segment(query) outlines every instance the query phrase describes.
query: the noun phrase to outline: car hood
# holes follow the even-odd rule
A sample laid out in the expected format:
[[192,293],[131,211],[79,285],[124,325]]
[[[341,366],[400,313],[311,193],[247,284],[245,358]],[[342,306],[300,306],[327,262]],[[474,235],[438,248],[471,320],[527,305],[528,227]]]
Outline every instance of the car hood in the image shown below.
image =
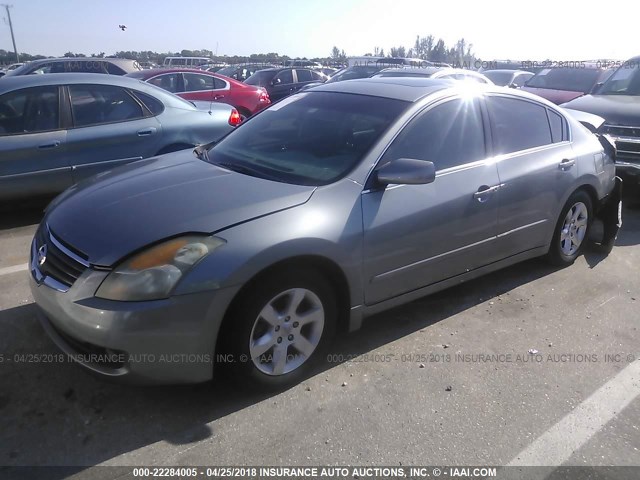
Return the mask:
[[311,197],[315,187],[294,185],[261,179],[226,170],[196,158],[190,149],[136,162],[96,176],[71,188],[54,200],[47,210],[45,219],[51,231],[62,241],[87,256],[92,265],[111,266],[132,252],[166,238],[186,233],[212,233],[243,222],[304,203]]
[[563,103],[568,102],[585,94],[582,92],[548,89],[543,88],[529,87],[526,86],[521,89],[533,94],[538,95],[558,105]]
[[571,109],[583,111],[603,117],[607,124],[634,126],[640,126],[640,96],[624,95],[587,95],[567,103],[561,106]]

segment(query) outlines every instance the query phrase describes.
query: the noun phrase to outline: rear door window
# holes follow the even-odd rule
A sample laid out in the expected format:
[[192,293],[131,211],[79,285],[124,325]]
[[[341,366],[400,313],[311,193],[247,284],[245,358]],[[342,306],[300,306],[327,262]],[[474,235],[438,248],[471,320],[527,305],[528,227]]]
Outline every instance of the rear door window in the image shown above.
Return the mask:
[[313,80],[313,78],[311,72],[312,71],[300,69],[296,70],[298,82],[302,83],[303,82],[309,82]]
[[274,85],[281,85],[292,84],[293,82],[293,77],[292,70],[285,70],[278,73],[274,79]]
[[144,112],[140,104],[123,88],[105,85],[69,85],[73,118],[75,127],[79,127],[109,123],[128,121],[144,117]]
[[493,96],[487,98],[487,105],[491,117],[495,154],[506,154],[546,145],[553,143],[546,107],[528,101],[513,98]]
[[559,114],[552,110],[547,109],[549,118],[552,136],[552,141],[555,143],[563,141],[569,139],[565,132],[566,130],[564,120]]
[[150,95],[141,92],[135,91],[133,93],[149,110],[154,116],[160,114],[164,110],[164,106],[161,102]]
[[179,92],[179,79],[178,74],[164,74],[155,77],[148,80],[148,82],[154,85],[172,93],[176,93]]
[[215,88],[214,83],[214,77],[206,75],[197,74],[189,73],[183,73],[184,85],[184,91],[187,92],[201,91],[212,90]]

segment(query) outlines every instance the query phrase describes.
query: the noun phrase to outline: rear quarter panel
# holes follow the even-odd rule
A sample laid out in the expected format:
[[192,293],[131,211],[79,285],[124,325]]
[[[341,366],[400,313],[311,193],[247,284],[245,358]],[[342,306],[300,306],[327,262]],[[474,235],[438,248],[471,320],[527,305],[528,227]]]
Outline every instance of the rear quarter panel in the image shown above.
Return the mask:
[[213,103],[207,110],[174,108],[167,106],[164,111],[158,118],[163,128],[165,145],[176,144],[187,144],[196,145],[216,141],[235,128],[228,124],[233,107],[224,104]]

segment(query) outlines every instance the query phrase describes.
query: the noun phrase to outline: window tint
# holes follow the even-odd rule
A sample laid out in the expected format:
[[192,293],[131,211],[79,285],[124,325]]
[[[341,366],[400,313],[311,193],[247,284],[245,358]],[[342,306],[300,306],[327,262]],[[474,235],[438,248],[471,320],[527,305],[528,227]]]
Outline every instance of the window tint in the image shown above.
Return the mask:
[[216,77],[212,77],[214,81],[214,88],[217,89],[224,89],[227,87],[227,83],[224,81]]
[[299,82],[308,82],[313,80],[312,76],[311,71],[307,70],[302,70],[298,69],[300,70],[296,70],[298,83]]
[[279,73],[274,79],[274,84],[277,85],[285,84],[289,84],[293,83],[293,79],[292,70],[284,70]]
[[558,90],[574,91],[588,93],[597,81],[600,75],[600,71],[596,69],[586,68],[555,68],[551,69],[543,69],[530,79],[527,86],[529,87],[544,88]]
[[632,62],[626,63],[617,69],[608,79],[601,89],[596,93],[603,95],[612,95],[616,94],[625,95],[640,95],[640,68]]
[[151,112],[154,116],[160,114],[164,109],[164,105],[160,101],[149,95],[138,91],[133,92],[136,96]]
[[119,87],[99,85],[69,85],[74,123],[76,127],[106,123],[125,121],[143,117],[143,109],[126,90]]
[[497,154],[504,154],[523,150],[552,143],[551,133],[545,107],[526,101],[511,98],[499,97],[488,97],[487,103],[492,123],[494,147]]
[[46,86],[20,90],[8,93],[0,97],[0,136],[9,134],[32,133],[59,129],[59,107],[58,88],[54,86]]
[[149,79],[148,82],[172,93],[176,93],[179,91],[179,87],[178,74],[165,74]]
[[46,63],[41,65],[36,69],[31,72],[31,74],[44,74],[51,73],[52,68],[53,64],[51,63]]
[[[121,68],[109,62],[105,62],[106,69],[109,74],[116,75],[123,75],[127,73],[126,71],[125,71]],[[141,70],[136,62],[133,66],[139,70]]]
[[309,93],[288,97],[279,103],[277,108],[268,109],[212,147],[208,156],[212,163],[224,164],[228,168],[249,174],[284,182],[307,185],[321,185],[331,183],[347,174],[364,156],[392,122],[407,108],[408,103],[395,99],[326,92]]
[[312,79],[316,81],[323,81],[325,77],[324,77],[319,73],[315,71],[311,71]]
[[491,80],[496,85],[503,86],[507,86],[511,82],[512,76],[512,72],[496,70],[494,71],[487,71],[482,73]]
[[273,77],[273,71],[267,70],[259,71],[249,77],[244,83],[249,84],[247,85],[265,86],[269,85]]
[[564,129],[564,122],[561,116],[557,113],[549,109],[548,110],[549,118],[551,129],[553,142],[556,143],[565,140]]
[[533,76],[532,74],[522,73],[524,74],[521,74],[517,75],[513,82],[516,86],[520,87],[524,85],[527,80]]
[[183,73],[184,83],[184,91],[187,92],[197,91],[210,90],[214,89],[214,77],[210,76],[190,73]]
[[483,124],[477,101],[456,99],[434,107],[426,112],[422,113],[407,126],[394,141],[383,157],[382,164],[400,158],[411,158],[432,161],[438,170],[456,166],[483,159],[485,155],[485,146]]

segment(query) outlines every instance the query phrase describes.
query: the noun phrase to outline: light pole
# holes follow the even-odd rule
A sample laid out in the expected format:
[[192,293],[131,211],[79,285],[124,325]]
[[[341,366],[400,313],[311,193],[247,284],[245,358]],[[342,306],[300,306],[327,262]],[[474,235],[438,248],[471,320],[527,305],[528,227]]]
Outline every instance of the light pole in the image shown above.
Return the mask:
[[16,56],[16,60],[19,64],[20,60],[19,55],[16,45],[15,38],[13,30],[11,17],[10,12],[10,8],[13,8],[13,5],[3,4],[1,5],[6,9],[12,40],[14,51]]

